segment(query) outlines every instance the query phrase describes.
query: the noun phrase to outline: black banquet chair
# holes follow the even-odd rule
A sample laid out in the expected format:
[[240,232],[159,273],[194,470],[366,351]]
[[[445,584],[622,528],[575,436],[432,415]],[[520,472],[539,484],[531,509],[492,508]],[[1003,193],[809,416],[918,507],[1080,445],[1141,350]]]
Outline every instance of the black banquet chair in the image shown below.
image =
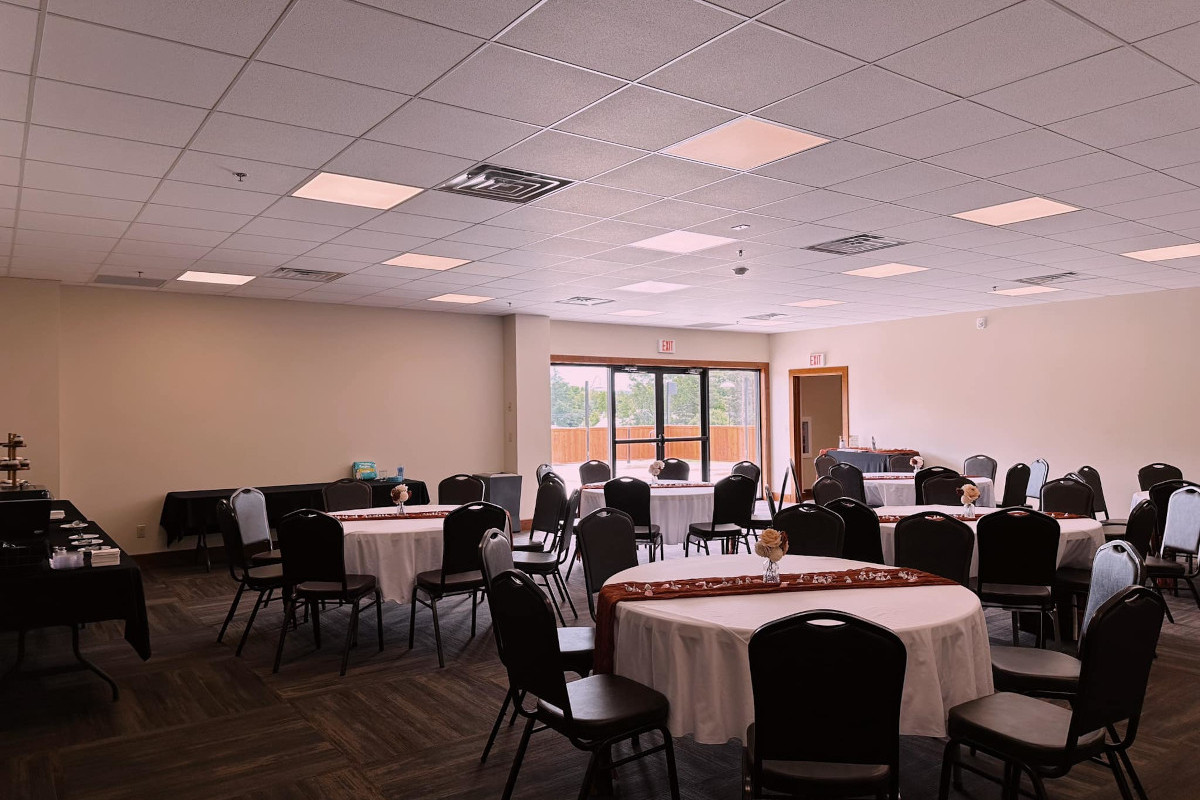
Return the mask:
[[443,548],[441,568],[418,573],[412,592],[410,610],[409,649],[414,646],[417,603],[431,609],[439,667],[445,667],[437,604],[447,597],[469,595],[471,606],[471,637],[475,635],[479,592],[485,588],[480,560],[479,545],[488,530],[494,528],[505,530],[508,518],[505,509],[493,504],[480,501],[467,504],[453,510],[443,520]]
[[[574,533],[573,518],[578,509],[580,489],[573,492],[572,498],[560,507],[561,521],[555,548],[548,552],[516,551],[513,556],[516,567],[531,576],[541,576],[552,601],[554,596],[550,581],[557,587],[560,598],[568,603],[576,620],[578,615],[560,569],[566,562],[571,552],[570,548]],[[559,602],[555,599],[554,604],[560,621],[565,624]]]
[[367,483],[354,479],[344,478],[326,485],[321,489],[324,511],[331,512],[364,509],[372,507],[372,489]]
[[1157,530],[1157,536],[1160,540],[1164,535],[1170,500],[1176,490],[1187,487],[1196,487],[1200,485],[1184,479],[1168,479],[1155,484],[1148,489],[1148,498],[1153,501],[1157,512],[1156,526]]
[[761,476],[761,470],[759,466],[748,460],[743,460],[733,465],[729,473],[743,475],[752,479],[757,484]]
[[535,480],[539,485],[545,475],[553,471],[552,465],[547,463],[542,463],[535,469]]
[[1039,458],[1033,461],[1030,466],[1030,475],[1028,484],[1026,490],[1026,500],[1039,499],[1041,488],[1048,479],[1049,473],[1049,468],[1048,463],[1045,459]]
[[678,458],[665,458],[662,465],[664,465],[658,478],[664,480],[687,481],[690,475],[690,464]]
[[582,485],[597,484],[607,482],[612,476],[610,467],[608,463],[594,459],[582,463],[579,467],[579,472],[580,480]]
[[924,490],[924,486],[925,482],[935,477],[950,476],[958,476],[958,472],[946,466],[930,466],[917,471],[914,475],[915,505],[924,505],[931,504],[925,499]]
[[839,558],[843,557],[845,526],[841,516],[825,507],[813,504],[797,504],[779,511],[775,516],[772,527],[787,534],[789,547],[787,552],[792,555],[817,556]]
[[841,557],[851,560],[879,564],[884,564],[882,548],[880,522],[876,512],[864,504],[849,498],[839,498],[826,504],[826,508],[840,516],[844,524],[844,537]]
[[1055,512],[1073,514],[1085,517],[1092,517],[1094,512],[1094,494],[1090,486],[1081,480],[1069,477],[1062,477],[1047,482],[1042,486],[1039,504],[1040,510],[1044,512]]
[[1166,463],[1157,462],[1141,467],[1137,473],[1140,491],[1147,491],[1156,484],[1164,481],[1183,478],[1182,469]]
[[964,586],[970,587],[970,572],[975,546],[975,532],[965,523],[941,512],[931,510],[906,517],[897,523],[894,532],[894,566],[916,569],[956,581]]
[[915,472],[911,462],[912,456],[905,454],[893,454],[888,457],[888,472]]
[[649,484],[639,479],[628,476],[623,476],[606,482],[604,488],[605,507],[621,510],[632,519],[638,544],[647,544],[649,551],[649,560],[654,562],[656,550],[665,557],[663,539],[659,526],[651,522],[651,489]]
[[346,573],[345,564],[344,531],[340,521],[322,512],[302,508],[282,518],[277,527],[282,555],[283,583],[291,588],[291,600],[287,603],[272,672],[279,672],[287,631],[294,621],[299,603],[306,603],[312,620],[314,643],[320,648],[320,612],[325,601],[352,605],[339,675],[346,675],[351,647],[356,644],[361,601],[372,594],[375,600],[367,607],[374,606],[376,612],[378,649],[383,650],[382,596],[375,575]]
[[841,484],[843,495],[865,503],[865,485],[862,471],[853,464],[845,463],[838,463],[831,468],[829,476]]
[[637,551],[633,520],[624,512],[611,508],[601,508],[581,519],[577,536],[577,546],[582,556],[585,591],[591,615],[594,622],[596,618],[596,595],[610,577],[626,569],[638,566]]
[[818,505],[825,505],[845,496],[842,484],[834,478],[828,476],[824,476],[817,479],[814,483],[812,489],[812,494],[813,502]]
[[555,549],[560,531],[567,497],[564,486],[560,480],[545,480],[537,487],[534,510],[528,535],[512,541],[512,549],[518,551],[543,552]]
[[830,471],[838,462],[835,456],[825,453],[815,457],[813,462],[814,468],[818,477],[825,477],[830,475]]
[[484,500],[485,488],[483,481],[477,477],[465,474],[457,474],[441,480],[438,485],[438,503],[444,505],[463,505]]
[[1163,535],[1161,555],[1165,557],[1169,552],[1174,557],[1183,556],[1187,558],[1187,566],[1176,578],[1185,582],[1191,591],[1199,609],[1200,607],[1200,595],[1194,582],[1197,575],[1197,559],[1200,555],[1200,488],[1193,486],[1186,486],[1177,490],[1170,496]]
[[221,499],[217,506],[217,519],[223,542],[225,556],[231,577],[238,583],[238,588],[218,635],[217,642],[221,642],[237,610],[243,594],[247,589],[258,594],[236,649],[236,656],[241,655],[259,610],[267,605],[274,590],[284,592],[283,600],[286,604],[288,592],[284,584],[282,566],[278,563],[272,563],[256,565],[251,562],[245,551],[236,518],[228,501]]
[[[502,660],[509,677],[510,692],[523,693],[538,698],[532,710],[519,703],[516,711],[526,720],[502,798],[511,799],[534,726],[538,723],[565,736],[574,746],[590,753],[579,796],[583,800],[590,794],[592,779],[598,770],[606,771],[659,752],[665,752],[671,799],[680,800],[672,737],[667,727],[668,698],[652,688],[615,674],[595,675],[567,683],[551,604],[530,577],[514,569],[494,577],[489,593],[489,601],[499,641],[503,642]],[[632,755],[616,760],[612,758],[613,745],[625,741],[636,742],[641,735],[654,732],[661,736],[662,744],[647,748],[635,748]]]
[[1099,472],[1093,467],[1086,465],[1079,468],[1077,474],[1093,491],[1093,516],[1099,519],[1097,515],[1104,514],[1102,525],[1108,527],[1125,525],[1126,519],[1112,519],[1109,514]]
[[1030,467],[1026,464],[1020,462],[1007,469],[1003,493],[999,504],[1001,508],[1024,506],[1027,502],[1026,492],[1030,478]]
[[685,557],[689,555],[689,545],[695,539],[698,548],[703,543],[706,555],[710,552],[709,543],[715,539],[732,546],[730,552],[737,552],[739,542],[745,543],[747,552],[750,552],[748,533],[754,502],[756,484],[745,475],[730,475],[714,484],[712,521],[690,523],[684,546]]
[[985,477],[994,481],[996,476],[998,466],[997,461],[989,456],[983,454],[979,454],[967,458],[964,462],[962,475],[969,477]]
[[[790,797],[886,797],[899,800],[899,723],[907,656],[903,642],[890,630],[849,614],[825,609],[795,614],[763,625],[752,635],[748,647],[755,720],[747,730],[743,755],[743,781],[748,797],[759,798],[775,791]],[[816,692],[780,691],[787,686],[820,687]],[[797,720],[820,720],[819,724],[797,724]]]
[[961,505],[961,491],[964,486],[969,485],[976,486],[974,481],[954,473],[930,477],[923,484],[922,488],[924,504],[931,505],[950,506]]
[[1038,617],[1037,647],[1045,646],[1044,622],[1046,615],[1050,615],[1055,629],[1055,641],[1061,641],[1057,629],[1056,601],[1053,591],[1057,568],[1060,534],[1059,521],[1043,513],[1026,509],[1008,508],[982,516],[976,526],[979,557],[978,578],[979,597],[984,608],[999,608],[1011,611],[1013,646],[1019,645],[1018,615],[1022,612],[1036,612]]

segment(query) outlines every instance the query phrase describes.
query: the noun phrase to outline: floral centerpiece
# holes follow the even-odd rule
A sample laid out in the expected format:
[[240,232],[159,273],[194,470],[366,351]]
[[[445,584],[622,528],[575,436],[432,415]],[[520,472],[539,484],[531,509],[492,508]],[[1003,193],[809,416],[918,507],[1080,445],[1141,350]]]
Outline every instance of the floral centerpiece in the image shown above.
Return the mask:
[[913,467],[914,471],[918,471],[924,467],[924,461],[921,456],[917,455],[912,457],[908,463]]
[[408,501],[411,495],[409,487],[406,484],[402,483],[392,488],[390,493],[392,501],[397,505],[400,513],[404,513],[404,503]]
[[767,528],[761,534],[755,545],[755,553],[765,559],[763,583],[778,584],[780,581],[777,562],[787,553],[788,547],[787,533],[771,528]]
[[960,501],[964,507],[964,511],[963,516],[969,519],[973,519],[975,515],[974,503],[978,500],[981,495],[980,491],[977,486],[971,483],[967,483],[958,489],[960,496]]
[[657,481],[658,477],[665,467],[665,463],[661,460],[654,460],[649,466],[648,471],[654,481]]

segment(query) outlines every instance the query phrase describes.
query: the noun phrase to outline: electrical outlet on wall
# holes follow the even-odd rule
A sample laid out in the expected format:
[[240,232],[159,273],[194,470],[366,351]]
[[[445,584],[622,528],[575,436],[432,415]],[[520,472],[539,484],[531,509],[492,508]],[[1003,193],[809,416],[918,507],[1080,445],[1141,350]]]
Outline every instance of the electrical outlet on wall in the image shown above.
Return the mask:
[[985,330],[987,327],[987,317],[981,316],[976,319],[976,328],[979,330]]
[[136,527],[136,538],[142,539],[146,537],[146,524],[138,524]]

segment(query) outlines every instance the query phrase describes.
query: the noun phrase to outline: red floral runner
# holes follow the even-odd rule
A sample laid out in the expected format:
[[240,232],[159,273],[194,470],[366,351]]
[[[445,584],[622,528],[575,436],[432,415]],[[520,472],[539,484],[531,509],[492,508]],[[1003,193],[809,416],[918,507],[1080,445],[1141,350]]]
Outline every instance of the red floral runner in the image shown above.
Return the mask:
[[[650,483],[651,490],[663,490],[687,488],[712,488],[714,484],[710,482],[669,482],[665,483]],[[585,489],[596,490],[604,488],[605,483],[592,483],[586,484],[581,488]]]
[[451,512],[447,510],[431,510],[427,511],[407,511],[403,513],[396,512],[381,514],[356,514],[334,513],[330,515],[342,521],[366,521],[411,519],[444,518]]
[[839,571],[781,574],[779,585],[764,584],[761,575],[732,577],[692,578],[674,581],[619,583],[603,587],[598,596],[594,673],[612,673],[615,645],[615,606],[621,602],[733,595],[745,595],[802,591],[865,588],[892,588],[914,586],[957,585],[955,581],[917,570],[880,567],[864,567]]
[[839,447],[832,448],[821,448],[818,455],[823,455],[831,451],[839,450],[849,452],[857,452],[896,455],[907,455],[918,456],[920,451],[902,448],[882,449]]
[[[1063,512],[1039,512],[1058,520],[1089,519],[1089,517]],[[977,521],[982,517],[994,512],[1000,509],[991,509],[985,512],[977,512],[974,517],[968,518],[960,514],[954,514],[954,518],[962,521],[973,522]],[[879,522],[885,524],[892,524],[897,523],[906,517],[899,515],[878,515]],[[914,512],[914,514],[906,516],[918,516],[923,512]]]
[[[878,474],[865,476],[864,480],[868,482],[877,481],[914,481],[914,473],[898,473],[894,475],[880,475]],[[987,479],[987,476],[977,476],[970,475],[961,477],[968,479],[973,480]]]

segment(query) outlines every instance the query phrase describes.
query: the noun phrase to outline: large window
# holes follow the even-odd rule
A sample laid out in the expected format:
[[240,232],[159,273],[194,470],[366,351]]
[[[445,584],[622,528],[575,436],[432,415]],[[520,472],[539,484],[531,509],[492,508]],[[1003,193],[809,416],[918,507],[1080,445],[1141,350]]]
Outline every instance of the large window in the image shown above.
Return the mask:
[[616,476],[629,475],[645,479],[652,460],[673,457],[690,462],[692,478],[714,481],[726,476],[737,461],[748,460],[761,465],[762,438],[759,370],[692,367],[578,365],[558,364],[551,366],[552,464],[571,489],[579,485],[578,466],[591,458],[608,463]]

